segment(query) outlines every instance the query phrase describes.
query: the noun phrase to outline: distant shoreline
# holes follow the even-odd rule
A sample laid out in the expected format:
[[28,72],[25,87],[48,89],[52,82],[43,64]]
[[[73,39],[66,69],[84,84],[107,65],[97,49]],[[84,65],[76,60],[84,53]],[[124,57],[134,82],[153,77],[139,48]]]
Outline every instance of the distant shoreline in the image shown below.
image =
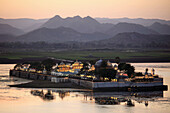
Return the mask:
[[[167,63],[165,62],[169,63],[170,61],[170,59],[164,58],[166,57],[152,58],[143,57],[141,58],[137,57],[137,58],[121,59],[121,62],[125,62],[136,63]],[[16,59],[1,58],[0,59],[0,64],[14,64],[27,62],[40,61],[47,59],[48,58],[30,58]],[[114,62],[114,59],[105,59],[108,60],[111,62]],[[58,63],[59,63],[63,60],[56,60],[58,59],[54,60]]]

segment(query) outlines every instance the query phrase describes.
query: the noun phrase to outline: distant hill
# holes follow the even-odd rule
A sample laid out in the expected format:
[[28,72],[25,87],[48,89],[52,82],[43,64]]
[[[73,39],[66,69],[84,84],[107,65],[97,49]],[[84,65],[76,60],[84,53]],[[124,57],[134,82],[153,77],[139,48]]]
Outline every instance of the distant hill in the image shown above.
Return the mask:
[[45,28],[41,28],[28,33],[18,37],[19,38],[15,41],[28,42],[32,42],[43,41],[53,43],[57,43],[73,41],[84,42],[96,40],[100,40],[109,38],[111,37],[107,35],[102,33],[88,33],[90,34],[84,33],[80,33],[70,28],[60,27],[58,28],[53,29]]
[[24,33],[22,30],[18,29],[7,24],[0,24],[0,34],[7,34],[16,35],[20,35]]
[[101,24],[97,21],[89,16],[83,18],[79,16],[72,17],[62,18],[58,15],[55,16],[47,21],[47,22],[42,25],[41,27],[53,28],[57,28],[62,26],[65,27],[71,28],[79,32],[84,33],[90,33],[99,32],[103,32],[109,29],[114,25],[110,24]]
[[117,47],[121,48],[128,47],[134,47],[132,48],[136,47],[139,48],[148,47],[155,48],[153,47],[158,48],[166,48],[166,47],[170,48],[170,44],[169,46],[170,40],[170,35],[148,35],[132,32],[134,33],[120,33],[112,38],[103,40],[97,42],[98,46],[111,47]]
[[32,19],[23,18],[17,19],[6,19],[0,18],[0,23],[3,24],[8,24],[19,29],[21,29],[26,32],[34,30],[38,28],[49,19],[36,19],[38,20]]
[[7,34],[0,34],[0,42],[11,42],[15,40],[16,40],[16,36],[11,35]]
[[[94,33],[90,34],[82,33],[77,32],[69,28],[60,27],[55,29],[42,28],[18,37],[16,37],[8,35],[0,35],[0,42],[16,42],[18,43],[4,43],[0,45],[2,47],[8,48],[9,45],[9,47],[22,48],[33,48],[31,49],[38,48],[52,49],[56,48],[57,49],[83,49],[81,50],[90,49],[115,49],[119,48],[119,49],[123,48],[130,49],[128,48],[143,49],[149,48],[152,49],[169,49],[170,47],[170,35],[147,35],[133,32],[129,33],[120,33],[115,36],[111,38],[107,37],[107,35],[98,33]],[[22,43],[23,42],[26,42],[30,44],[28,44]],[[20,44],[18,41],[22,42],[21,43]],[[100,40],[98,39],[100,36]]]
[[162,24],[166,24],[170,25],[170,21],[158,19],[151,19],[137,18],[132,19],[130,18],[95,18],[98,22],[103,23],[108,23],[117,24],[121,22],[132,23],[139,24],[145,26],[149,26],[156,22],[158,22]]
[[170,35],[170,25],[158,23],[159,22],[155,22],[155,23],[148,27],[149,28],[155,31],[156,31],[161,34],[166,34]]
[[135,32],[143,34],[158,34],[158,33],[150,29],[138,24],[126,23],[119,23],[115,25],[113,27],[104,33],[114,36],[120,33],[129,32]]

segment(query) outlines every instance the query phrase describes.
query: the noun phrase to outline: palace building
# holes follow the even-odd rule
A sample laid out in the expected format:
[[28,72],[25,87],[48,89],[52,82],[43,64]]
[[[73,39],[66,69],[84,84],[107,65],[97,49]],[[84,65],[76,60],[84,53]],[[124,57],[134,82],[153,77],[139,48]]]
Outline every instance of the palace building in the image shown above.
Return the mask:
[[71,68],[71,65],[70,64],[66,64],[63,62],[61,62],[58,66],[58,70],[56,71],[61,72],[69,72]]
[[73,64],[72,65],[72,69],[75,70],[79,70],[83,68],[83,64],[77,61]]
[[63,62],[60,63],[57,68],[58,68],[57,71],[58,72],[72,72],[72,73],[79,70],[83,68],[83,64],[77,61],[75,62],[71,65],[72,64],[66,64]]

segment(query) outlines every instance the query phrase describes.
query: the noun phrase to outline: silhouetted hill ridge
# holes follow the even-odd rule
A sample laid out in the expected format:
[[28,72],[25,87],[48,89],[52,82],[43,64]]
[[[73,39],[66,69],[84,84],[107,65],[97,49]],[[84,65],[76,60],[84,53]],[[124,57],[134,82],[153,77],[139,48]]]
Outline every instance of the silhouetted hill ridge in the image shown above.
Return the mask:
[[156,31],[161,34],[166,34],[170,35],[170,25],[164,24],[158,23],[160,22],[157,22],[153,23],[151,26],[147,27],[153,30]]
[[107,31],[106,30],[106,34],[108,34],[114,36],[120,33],[129,32],[135,32],[143,34],[160,34],[150,29],[138,24],[128,23],[119,23],[117,24]]
[[18,35],[24,34],[25,33],[21,30],[7,24],[0,24],[0,34],[5,34]]
[[43,27],[43,28],[38,29],[23,35],[18,37],[19,38],[15,41],[28,42],[32,42],[43,41],[53,43],[57,43],[73,41],[84,42],[96,40],[100,40],[109,38],[111,37],[107,35],[102,33],[97,32],[93,33],[80,33],[70,28],[62,27],[51,29],[53,28],[47,28]]

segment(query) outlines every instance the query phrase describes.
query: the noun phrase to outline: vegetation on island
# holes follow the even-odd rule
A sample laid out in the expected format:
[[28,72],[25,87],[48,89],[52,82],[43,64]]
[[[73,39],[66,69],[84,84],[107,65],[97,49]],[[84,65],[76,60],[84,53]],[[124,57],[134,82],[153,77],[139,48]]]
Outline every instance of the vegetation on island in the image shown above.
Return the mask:
[[129,78],[133,77],[130,75],[134,74],[135,68],[135,67],[130,65],[130,64],[125,63],[121,63],[118,65],[118,69],[121,71],[124,70],[127,74]]
[[14,67],[15,70],[17,67],[21,67],[22,69],[23,65],[29,65],[31,66],[28,66],[28,70],[32,68],[33,70],[34,68],[36,72],[39,71],[41,71],[46,70],[48,75],[49,74],[50,74],[51,71],[53,66],[55,65],[55,61],[51,59],[48,59],[44,60],[40,62],[32,62],[28,63],[30,62],[25,62],[21,64],[16,64]]

